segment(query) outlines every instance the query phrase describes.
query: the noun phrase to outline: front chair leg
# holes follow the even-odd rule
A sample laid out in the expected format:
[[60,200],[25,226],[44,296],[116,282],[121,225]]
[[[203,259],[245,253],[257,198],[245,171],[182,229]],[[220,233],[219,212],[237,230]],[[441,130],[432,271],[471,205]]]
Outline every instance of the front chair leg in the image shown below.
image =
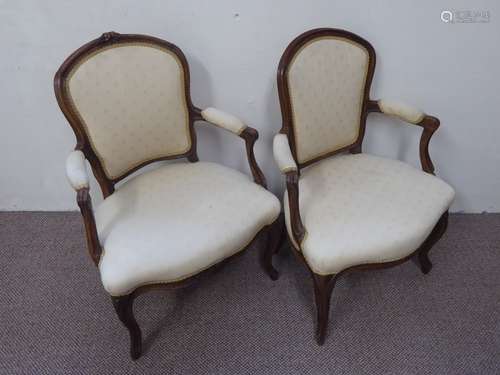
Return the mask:
[[113,305],[120,320],[123,324],[128,330],[130,335],[130,353],[133,360],[137,359],[141,356],[142,346],[142,342],[141,331],[134,316],[133,311],[133,306],[134,296],[131,294],[123,296],[117,297],[112,297]]
[[431,249],[435,244],[443,235],[447,229],[448,221],[448,213],[446,212],[440,219],[436,225],[432,232],[421,247],[418,252],[418,259],[422,273],[428,274],[432,268],[432,264],[429,259],[428,254]]
[[278,252],[281,241],[284,225],[284,220],[283,215],[280,215],[276,221],[267,228],[265,237],[266,241],[262,249],[261,256],[261,263],[264,270],[270,277],[273,280],[277,280],[279,276],[278,271],[273,267],[272,262],[273,255]]
[[336,278],[332,275],[325,275],[327,276],[312,273],[317,314],[317,322],[316,337],[318,345],[324,345],[328,325],[331,295],[336,281]]

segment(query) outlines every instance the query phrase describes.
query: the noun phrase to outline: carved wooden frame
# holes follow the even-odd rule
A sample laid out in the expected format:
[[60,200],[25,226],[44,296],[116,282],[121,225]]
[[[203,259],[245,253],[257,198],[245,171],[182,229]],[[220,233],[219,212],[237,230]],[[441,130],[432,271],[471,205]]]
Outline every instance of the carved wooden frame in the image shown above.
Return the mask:
[[[282,56],[279,64],[277,76],[279,97],[282,116],[282,127],[279,132],[287,135],[291,151],[298,169],[285,173],[289,204],[291,230],[294,241],[289,241],[293,252],[307,268],[312,276],[317,313],[317,327],[316,336],[318,344],[322,345],[325,339],[328,323],[330,299],[336,280],[342,275],[351,271],[376,269],[395,266],[417,255],[422,272],[426,274],[430,271],[432,265],[428,257],[428,253],[434,244],[439,240],[446,230],[448,222],[448,211],[443,214],[430,234],[420,247],[412,254],[402,259],[391,262],[366,264],[350,267],[334,275],[320,275],[313,272],[303,255],[300,247],[306,231],[301,219],[299,205],[299,186],[300,172],[302,168],[341,152],[361,153],[366,124],[366,116],[372,112],[382,112],[377,101],[370,100],[369,93],[375,67],[376,57],[375,50],[369,42],[355,34],[341,29],[325,28],[320,28],[307,31],[296,38],[289,44]],[[315,39],[326,36],[344,38],[359,44],[367,50],[369,58],[368,69],[365,84],[358,138],[353,144],[329,152],[304,163],[298,163],[293,127],[293,121],[291,103],[287,79],[287,71],[293,58],[303,45]],[[419,123],[415,124],[423,128],[419,148],[422,170],[434,175],[434,167],[428,150],[431,137],[441,124],[436,117],[425,115]],[[297,249],[293,243],[299,244]]]
[[[201,115],[201,110],[193,105],[190,96],[190,79],[188,63],[182,51],[176,46],[164,40],[149,36],[133,34],[121,34],[114,32],[107,32],[100,37],[82,46],[67,58],[56,73],[54,80],[54,89],[59,106],[70,124],[75,134],[77,143],[74,150],[81,150],[90,164],[94,175],[99,184],[105,198],[112,194],[116,183],[132,173],[146,165],[156,161],[182,158],[186,158],[191,162],[197,162],[196,137],[194,126],[194,121],[205,121]],[[108,177],[86,133],[85,128],[70,102],[69,95],[65,83],[74,66],[91,54],[98,50],[117,44],[130,42],[146,43],[166,49],[173,53],[179,58],[184,72],[185,92],[189,116],[189,132],[191,140],[191,148],[185,153],[166,156],[145,161],[113,179]],[[113,305],[119,318],[128,330],[130,335],[130,351],[132,359],[138,359],[142,352],[142,339],[141,332],[133,313],[133,301],[137,296],[153,289],[163,288],[168,289],[181,287],[189,284],[198,279],[201,274],[208,273],[227,261],[242,253],[254,243],[257,238],[265,239],[268,249],[264,249],[260,256],[261,265],[271,278],[276,279],[278,274],[272,267],[269,255],[275,252],[282,231],[283,221],[279,217],[275,222],[261,229],[244,249],[204,271],[180,281],[176,282],[151,284],[139,287],[126,296],[112,297]],[[77,202],[83,217],[87,242],[88,251],[93,262],[97,266],[102,253],[102,249],[98,237],[89,189],[85,187],[77,190]],[[256,161],[254,153],[254,145],[258,137],[258,131],[248,126],[238,135],[245,141],[246,154],[254,182],[267,189],[266,179]]]

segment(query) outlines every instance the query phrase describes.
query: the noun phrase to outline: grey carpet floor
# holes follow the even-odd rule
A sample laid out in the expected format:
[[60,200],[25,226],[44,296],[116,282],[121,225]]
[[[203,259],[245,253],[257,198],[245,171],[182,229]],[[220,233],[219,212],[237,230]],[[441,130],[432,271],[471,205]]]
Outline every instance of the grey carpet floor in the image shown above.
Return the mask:
[[78,213],[0,213],[0,374],[137,374],[152,373],[177,374],[500,374],[500,215],[452,215],[447,233],[431,252],[434,267],[429,275],[423,275],[412,261],[391,269],[349,274],[341,279],[334,290],[327,341],[323,347],[317,346],[313,337],[314,317],[311,281],[306,271],[287,250],[277,257],[276,264],[281,273],[280,279],[273,283],[258,266],[256,247],[186,289],[152,292],[136,299],[136,316],[143,329],[145,352],[140,360],[133,362],[129,359],[128,336],[116,317],[109,298],[100,285],[98,274],[87,255],[81,218]]

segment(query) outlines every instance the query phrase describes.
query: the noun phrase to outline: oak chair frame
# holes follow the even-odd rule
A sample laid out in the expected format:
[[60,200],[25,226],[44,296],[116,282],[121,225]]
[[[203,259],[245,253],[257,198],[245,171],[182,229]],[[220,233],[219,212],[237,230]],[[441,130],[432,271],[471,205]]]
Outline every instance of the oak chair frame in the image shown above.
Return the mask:
[[[282,126],[279,133],[286,134],[297,169],[285,173],[289,204],[291,229],[294,241],[300,247],[296,249],[291,240],[289,242],[293,253],[307,268],[313,280],[317,317],[316,338],[319,345],[324,344],[328,325],[329,311],[331,295],[336,282],[341,276],[352,271],[363,270],[369,270],[392,267],[400,264],[412,258],[416,254],[422,273],[427,274],[431,270],[432,264],[429,259],[428,254],[433,245],[440,239],[446,230],[448,222],[448,211],[443,214],[429,235],[419,248],[407,257],[391,262],[364,264],[347,268],[336,274],[328,275],[321,275],[313,272],[303,255],[300,245],[305,233],[305,229],[300,216],[299,199],[299,189],[300,169],[336,154],[346,152],[355,154],[362,152],[362,144],[365,132],[367,114],[374,112],[383,113],[378,102],[369,98],[370,89],[375,67],[376,59],[375,50],[369,42],[355,34],[345,30],[329,28],[320,28],[307,31],[296,38],[288,45],[280,60],[277,75],[278,91],[282,116]],[[353,143],[302,163],[298,162],[294,131],[291,103],[287,79],[287,74],[290,63],[302,46],[314,39],[333,36],[349,40],[358,44],[365,48],[368,53],[369,61],[364,90],[358,138]],[[422,170],[430,174],[434,174],[434,167],[429,152],[429,143],[432,136],[439,127],[440,122],[436,117],[425,115],[420,122],[413,124],[423,128],[419,146],[419,153]]]
[[[81,150],[90,164],[94,175],[105,199],[114,192],[117,183],[132,173],[149,164],[158,161],[185,158],[190,162],[197,162],[196,135],[194,127],[194,121],[204,121],[200,109],[193,105],[190,94],[190,78],[188,62],[184,54],[177,46],[164,40],[150,36],[134,34],[121,34],[114,32],[108,32],[79,48],[66,59],[57,72],[54,79],[54,89],[58,104],[77,137],[75,150]],[[191,139],[191,148],[184,153],[166,156],[147,160],[123,173],[115,178],[109,178],[106,173],[101,162],[92,146],[83,124],[70,102],[69,95],[65,83],[68,75],[77,64],[91,54],[103,48],[117,44],[132,43],[145,43],[161,47],[175,54],[181,62],[185,85],[184,89],[188,111],[189,134]],[[244,249],[209,268],[195,275],[176,282],[151,284],[140,286],[127,295],[116,297],[111,297],[113,305],[120,320],[130,333],[130,353],[133,360],[138,359],[142,353],[142,334],[133,312],[133,303],[135,298],[144,293],[156,289],[169,289],[183,287],[191,284],[202,275],[210,272],[244,252],[248,248],[252,246],[257,239],[261,239],[270,248],[261,252],[260,257],[261,265],[271,278],[277,278],[276,272],[271,265],[271,260],[268,254],[272,254],[278,246],[279,240],[282,230],[282,222],[279,217],[275,222],[261,229]],[[98,237],[89,189],[85,187],[77,190],[77,202],[83,218],[89,255],[97,268],[102,253],[102,249]],[[254,145],[258,137],[258,131],[248,126],[238,136],[244,140],[248,162],[254,182],[267,189],[266,179],[255,158],[254,151]]]

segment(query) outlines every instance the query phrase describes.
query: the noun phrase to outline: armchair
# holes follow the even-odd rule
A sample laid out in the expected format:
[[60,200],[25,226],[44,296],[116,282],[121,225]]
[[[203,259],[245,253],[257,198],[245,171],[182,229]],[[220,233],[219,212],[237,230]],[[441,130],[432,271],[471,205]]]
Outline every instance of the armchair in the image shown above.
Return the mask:
[[[77,202],[84,220],[88,249],[92,260],[98,268],[104,288],[111,298],[118,317],[129,332],[131,357],[136,360],[141,354],[141,332],[133,313],[133,301],[138,295],[155,288],[172,288],[188,284],[200,275],[241,253],[259,237],[272,249],[261,254],[272,253],[278,244],[281,231],[279,220],[280,205],[277,198],[266,190],[266,180],[255,159],[253,148],[258,132],[233,116],[213,108],[202,110],[191,104],[188,63],[182,51],[173,44],[150,36],[122,34],[110,32],[86,44],[67,58],[56,74],[54,84],[58,104],[76,134],[76,148],[68,157],[66,164],[67,177],[77,196]],[[254,183],[244,174],[218,164],[198,161],[194,121],[207,121],[239,136],[245,141],[246,152]],[[86,169],[87,159],[106,199],[93,210],[89,191],[89,176]],[[159,165],[151,170],[125,178],[146,165],[154,162],[182,158],[188,161]],[[274,275],[261,256],[262,264],[266,272]]]
[[[275,136],[273,146],[275,159],[281,171],[286,177],[286,190],[283,201],[287,231],[293,253],[304,263],[312,276],[317,315],[316,340],[322,346],[327,331],[331,294],[338,278],[347,272],[394,266],[416,255],[423,273],[428,273],[432,266],[428,256],[429,251],[445,232],[448,220],[448,209],[454,197],[454,191],[449,185],[434,176],[434,167],[428,151],[430,138],[439,126],[439,120],[409,106],[389,100],[370,101],[369,92],[375,66],[375,52],[370,43],[356,35],[343,30],[325,28],[308,31],[292,41],[283,54],[278,69],[278,87],[283,123],[280,133]],[[361,153],[367,115],[372,112],[382,112],[423,128],[420,143],[420,156],[422,172],[403,162]]]

